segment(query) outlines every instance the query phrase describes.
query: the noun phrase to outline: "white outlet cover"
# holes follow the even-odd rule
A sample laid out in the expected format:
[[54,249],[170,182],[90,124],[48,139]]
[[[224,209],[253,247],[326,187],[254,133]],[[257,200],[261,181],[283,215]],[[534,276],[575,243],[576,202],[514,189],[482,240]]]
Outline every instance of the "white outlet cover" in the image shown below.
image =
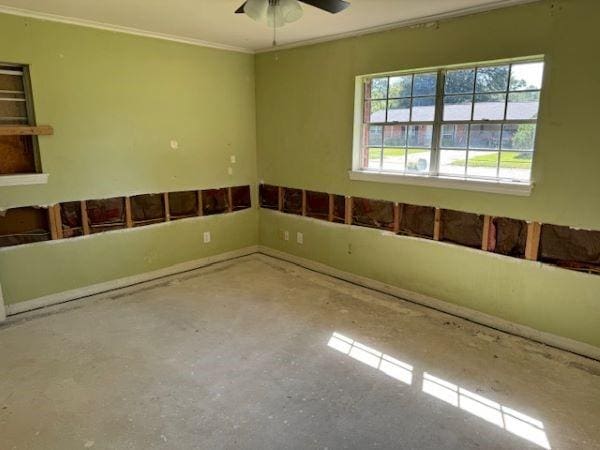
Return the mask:
[[177,140],[172,140],[171,139],[170,144],[171,149],[175,150],[179,148],[179,145]]
[[205,231],[203,234],[203,239],[204,243],[210,243],[211,239],[211,233],[209,231]]
[[237,163],[236,162],[236,157],[235,155],[231,155],[230,158],[230,162],[233,164]]
[[297,243],[299,244],[303,244],[303,233],[299,232],[297,232]]
[[284,240],[289,241],[289,231],[285,230],[287,231],[284,231],[283,236],[284,236]]

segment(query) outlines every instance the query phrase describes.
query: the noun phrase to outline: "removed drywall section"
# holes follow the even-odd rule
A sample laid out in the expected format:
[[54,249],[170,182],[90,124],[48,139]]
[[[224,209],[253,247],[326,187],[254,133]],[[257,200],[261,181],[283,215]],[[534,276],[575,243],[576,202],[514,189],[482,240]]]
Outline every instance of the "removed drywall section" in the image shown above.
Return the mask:
[[435,208],[431,207],[405,204],[401,204],[400,209],[399,234],[404,235],[429,239],[433,239],[435,214]]
[[49,218],[50,211],[46,208],[36,207],[23,207],[19,208],[14,208],[0,214],[0,247],[6,247],[44,241],[51,239],[51,226]]
[[283,188],[282,212],[291,214],[302,215],[303,207],[303,195],[301,189],[287,188]]
[[134,226],[146,225],[165,221],[165,207],[163,194],[143,194],[130,197],[132,221]]
[[230,188],[231,194],[232,210],[235,211],[246,209],[251,207],[251,193],[250,186],[246,185],[247,186],[236,186]]
[[10,174],[36,173],[35,154],[31,136],[20,136],[0,136],[0,175]]
[[169,211],[171,220],[175,220],[180,219],[198,216],[200,212],[199,207],[200,207],[199,202],[198,191],[182,191],[180,192],[172,192],[168,194]]
[[326,193],[321,192],[317,192],[308,190],[305,195],[306,195],[306,216],[318,219],[325,220],[329,220],[330,216],[330,195]]
[[125,201],[124,197],[119,197],[115,198],[90,200],[86,201],[86,206],[89,224],[91,233],[97,233],[124,228],[126,227],[125,212]]
[[482,215],[475,214],[451,210],[442,210],[441,215],[441,227],[440,240],[455,243],[461,245],[480,249],[482,245],[482,236],[484,221]]
[[221,214],[229,211],[228,189],[226,187],[221,189],[211,189],[202,191],[202,197],[203,215],[208,215]]
[[569,227],[543,224],[541,229],[540,250],[540,260],[568,268],[600,273],[600,231],[577,230]]
[[272,209],[276,210],[279,209],[279,187],[271,185],[263,184],[259,184],[259,203],[262,208]]
[[494,217],[491,221],[491,225],[490,236],[488,241],[490,244],[487,250],[503,255],[515,257],[524,258],[527,238],[527,223],[522,220],[498,217]]
[[393,202],[380,200],[374,200],[363,198],[353,198],[352,209],[352,224],[361,226],[389,230],[393,230],[394,220],[394,206]]
[[332,194],[332,214],[331,221],[337,223],[345,223],[345,210],[346,200],[345,196]]
[[67,202],[59,204],[62,230],[62,234],[64,238],[80,236],[84,234],[82,215],[82,207],[81,202],[77,201]]

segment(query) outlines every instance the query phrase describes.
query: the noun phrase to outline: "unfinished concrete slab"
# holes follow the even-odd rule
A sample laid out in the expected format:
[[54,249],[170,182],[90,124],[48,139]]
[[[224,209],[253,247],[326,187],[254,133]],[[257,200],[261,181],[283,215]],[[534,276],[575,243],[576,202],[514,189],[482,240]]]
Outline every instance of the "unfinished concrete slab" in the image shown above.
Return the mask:
[[254,255],[134,288],[13,317],[0,328],[0,447],[4,449],[137,449],[144,448],[201,449],[242,448],[257,449],[336,448],[513,449],[540,448],[571,449],[600,448],[600,363],[499,332],[265,256]]

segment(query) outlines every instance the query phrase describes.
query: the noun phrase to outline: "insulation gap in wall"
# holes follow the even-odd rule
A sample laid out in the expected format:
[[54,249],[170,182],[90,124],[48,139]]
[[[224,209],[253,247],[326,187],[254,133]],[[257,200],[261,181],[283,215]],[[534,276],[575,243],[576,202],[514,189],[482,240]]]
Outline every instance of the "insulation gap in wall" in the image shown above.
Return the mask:
[[134,227],[163,222],[166,220],[165,214],[165,207],[163,194],[143,194],[130,197],[132,219]]
[[541,226],[540,251],[540,260],[544,262],[575,270],[598,273],[600,272],[600,231],[577,230],[569,227],[545,224]]
[[232,210],[235,211],[251,208],[252,205],[251,200],[251,193],[250,186],[246,185],[244,186],[236,186],[231,188],[231,192]]
[[83,235],[83,226],[81,204],[79,201],[74,201],[70,202],[66,202],[58,204],[60,211],[63,238],[69,238]]
[[490,233],[495,236],[493,247],[489,248],[489,251],[508,256],[524,258],[527,238],[527,223],[522,220],[498,217],[493,217],[491,224],[491,229]]

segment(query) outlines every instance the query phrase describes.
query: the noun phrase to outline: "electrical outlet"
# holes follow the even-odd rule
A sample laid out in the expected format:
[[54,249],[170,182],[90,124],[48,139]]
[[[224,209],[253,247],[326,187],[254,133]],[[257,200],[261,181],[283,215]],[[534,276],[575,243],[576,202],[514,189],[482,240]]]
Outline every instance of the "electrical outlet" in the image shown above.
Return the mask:
[[297,243],[299,244],[303,244],[303,233],[299,232],[297,232]]
[[204,243],[210,243],[211,241],[211,233],[209,231],[205,231],[203,234],[203,239]]
[[235,155],[231,155],[230,158],[230,162],[233,164],[237,163],[236,162],[236,157]]
[[289,231],[285,230],[283,233],[283,238],[285,241],[289,241],[290,236],[289,235]]

